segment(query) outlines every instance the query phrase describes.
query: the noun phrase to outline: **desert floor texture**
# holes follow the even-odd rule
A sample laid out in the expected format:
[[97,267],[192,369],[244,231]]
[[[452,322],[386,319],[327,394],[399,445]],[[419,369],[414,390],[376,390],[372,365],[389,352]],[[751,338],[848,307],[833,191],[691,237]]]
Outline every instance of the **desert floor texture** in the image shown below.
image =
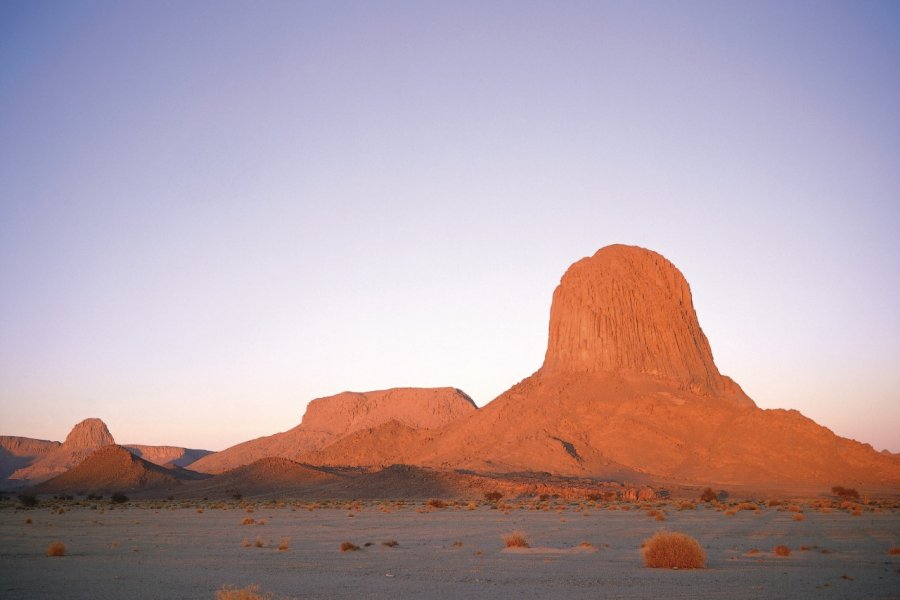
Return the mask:
[[[897,508],[868,508],[858,515],[837,508],[828,512],[802,504],[803,521],[784,505],[733,513],[703,504],[679,511],[676,502],[652,504],[569,504],[551,501],[492,505],[455,503],[439,509],[422,502],[349,503],[147,502],[111,506],[108,501],[58,503],[25,510],[9,503],[0,510],[0,598],[29,600],[66,598],[119,599],[213,599],[224,584],[239,587],[255,584],[279,598],[896,598],[900,597],[900,556],[889,551],[900,543],[900,513]],[[698,539],[708,555],[708,568],[701,570],[648,569],[642,564],[641,542],[660,529],[684,532]],[[523,532],[531,548],[506,550],[502,537],[514,531]],[[57,539],[67,548],[64,557],[47,557],[48,546]],[[772,551],[778,544],[790,547],[791,555],[781,558]],[[358,551],[340,551],[343,541],[360,546]],[[659,521],[650,510],[662,512],[664,521]]]

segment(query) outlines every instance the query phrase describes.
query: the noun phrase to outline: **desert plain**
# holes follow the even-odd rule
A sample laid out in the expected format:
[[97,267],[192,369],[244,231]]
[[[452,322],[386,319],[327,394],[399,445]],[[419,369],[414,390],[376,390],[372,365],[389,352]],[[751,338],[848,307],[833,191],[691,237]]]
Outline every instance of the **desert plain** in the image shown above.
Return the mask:
[[[257,584],[259,596],[298,598],[618,598],[897,598],[900,594],[900,503],[889,501],[842,505],[836,501],[686,503],[674,499],[641,503],[522,498],[494,501],[247,501],[140,500],[114,505],[108,500],[49,500],[29,510],[8,499],[0,510],[0,597],[11,599],[95,598],[100,599],[216,598],[228,585],[239,590]],[[647,568],[642,559],[641,543],[659,530],[679,531],[697,538],[707,555],[707,568],[687,570]],[[530,547],[507,548],[503,537],[520,531]],[[47,556],[48,546],[57,539],[66,547],[64,556]],[[788,557],[775,554],[777,545],[790,548]],[[360,549],[341,551],[346,541]]]

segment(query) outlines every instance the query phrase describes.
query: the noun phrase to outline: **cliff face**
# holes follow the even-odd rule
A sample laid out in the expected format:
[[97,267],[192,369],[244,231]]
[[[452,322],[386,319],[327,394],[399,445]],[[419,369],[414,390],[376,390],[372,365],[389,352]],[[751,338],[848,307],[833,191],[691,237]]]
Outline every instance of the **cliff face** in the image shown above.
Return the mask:
[[601,249],[591,257],[580,260],[568,269],[554,293],[551,309],[548,346],[541,372],[549,375],[563,374],[628,372],[669,380],[690,391],[715,395],[725,390],[725,384],[714,363],[710,346],[699,324],[693,305],[689,285],[679,270],[665,258],[655,252],[631,246],[615,245]]

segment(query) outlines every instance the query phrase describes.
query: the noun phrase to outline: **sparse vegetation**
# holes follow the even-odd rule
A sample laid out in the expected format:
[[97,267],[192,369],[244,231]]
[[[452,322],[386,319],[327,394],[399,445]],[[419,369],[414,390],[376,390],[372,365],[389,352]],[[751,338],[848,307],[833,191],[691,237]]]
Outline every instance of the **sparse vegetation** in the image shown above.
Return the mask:
[[30,508],[38,506],[39,502],[36,496],[32,494],[22,494],[18,496],[19,503],[24,507]]
[[265,594],[261,594],[259,585],[253,584],[242,588],[238,588],[231,586],[223,586],[216,594],[216,600],[273,600],[274,596],[270,593]]
[[484,495],[485,499],[489,502],[497,502],[503,498],[503,494],[497,491],[491,491],[489,492],[485,492]]
[[353,543],[348,541],[346,541],[340,544],[340,552],[346,552],[359,551],[360,547]]
[[833,494],[841,498],[846,499],[853,499],[858,500],[860,497],[859,493],[856,489],[850,488],[846,488],[842,486],[834,486],[831,490]]
[[643,551],[645,566],[655,568],[672,568],[685,569],[706,568],[706,554],[697,540],[686,534],[675,532],[659,531],[652,537],[644,542]]
[[773,550],[776,556],[785,557],[790,556],[792,550],[788,546],[784,545],[777,545]]
[[893,546],[889,549],[888,554],[893,555],[900,555],[900,546]]
[[59,557],[64,556],[66,552],[66,548],[64,544],[58,540],[54,540],[48,547],[46,554],[50,557]]
[[290,544],[290,540],[287,538],[282,538],[279,543],[278,550],[280,552],[284,552],[288,550],[289,550]]
[[266,542],[265,541],[261,536],[257,536],[256,540],[255,540],[254,544],[257,548],[261,548],[266,546]]
[[515,531],[502,537],[507,548],[512,548],[516,547],[521,548],[528,548],[529,546],[524,534],[519,531]]
[[255,519],[251,517],[246,517],[241,521],[241,525],[251,525],[255,524]]
[[794,521],[801,521],[805,520],[805,515],[801,512],[797,512],[799,513],[794,513],[793,518]]
[[715,492],[711,488],[707,487],[702,493],[700,497],[700,501],[704,502],[709,503],[713,502],[717,500],[717,496]]
[[129,498],[125,494],[121,492],[114,492],[111,497],[111,502],[113,503],[120,504],[128,502]]
[[391,540],[383,542],[382,541],[382,545],[392,548],[398,546],[399,544],[400,543],[395,540]]
[[427,501],[427,505],[433,508],[440,509],[446,508],[448,504],[444,501],[439,499],[431,499]]

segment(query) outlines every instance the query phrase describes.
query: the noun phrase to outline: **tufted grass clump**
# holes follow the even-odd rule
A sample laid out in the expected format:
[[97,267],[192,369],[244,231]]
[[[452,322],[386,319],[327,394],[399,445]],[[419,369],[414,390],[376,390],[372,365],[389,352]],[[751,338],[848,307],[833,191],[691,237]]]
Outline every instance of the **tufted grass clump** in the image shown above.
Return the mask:
[[690,569],[705,568],[706,564],[706,554],[697,540],[688,535],[676,532],[659,531],[649,539],[645,541],[643,548],[644,562],[647,567],[656,568]]
[[529,548],[529,544],[523,532],[515,531],[507,535],[503,536],[503,540],[507,548]]
[[65,545],[59,540],[54,540],[48,547],[46,554],[50,557],[60,557],[65,555],[66,551]]

